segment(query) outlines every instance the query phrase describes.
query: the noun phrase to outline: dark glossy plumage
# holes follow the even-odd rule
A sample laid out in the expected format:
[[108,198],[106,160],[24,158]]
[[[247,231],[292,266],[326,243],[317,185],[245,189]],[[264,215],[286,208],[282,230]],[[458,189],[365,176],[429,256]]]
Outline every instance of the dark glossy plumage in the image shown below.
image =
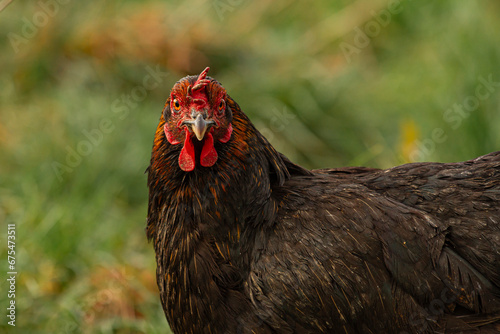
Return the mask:
[[[347,168],[308,171],[294,164],[277,152],[255,128],[230,97],[225,95],[228,116],[231,112],[232,136],[227,143],[214,141],[219,160],[209,168],[199,165],[200,144],[195,144],[197,163],[193,171],[185,172],[179,166],[180,145],[172,145],[166,140],[163,128],[168,115],[169,97],[156,132],[148,179],[149,197],[147,235],[154,243],[157,262],[157,277],[161,300],[168,322],[175,333],[500,333],[500,151],[466,162],[449,164],[431,163],[409,164],[386,170],[363,168]],[[183,90],[197,78],[188,77],[178,83]],[[209,101],[213,98],[210,90],[221,87],[209,77],[213,86],[207,86]]]

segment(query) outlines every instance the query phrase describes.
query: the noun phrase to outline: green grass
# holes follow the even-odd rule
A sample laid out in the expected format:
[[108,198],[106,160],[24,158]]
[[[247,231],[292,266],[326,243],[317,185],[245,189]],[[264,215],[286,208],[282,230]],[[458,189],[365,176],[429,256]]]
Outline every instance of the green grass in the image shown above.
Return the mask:
[[[155,1],[108,2],[104,5],[69,1],[15,52],[8,33],[22,34],[23,24],[41,10],[40,6],[14,1],[1,13],[0,60],[2,67],[0,74],[0,221],[16,224],[17,285],[16,289],[17,329],[31,333],[165,333],[167,328],[156,289],[154,253],[144,234],[147,201],[146,174],[154,131],[170,87],[183,75],[199,73],[206,65],[277,148],[297,162],[311,168],[357,165],[387,167],[414,160],[455,161],[470,159],[500,148],[500,86],[496,88],[469,113],[462,117],[456,130],[443,117],[448,109],[474,95],[482,77],[500,81],[500,23],[496,16],[500,8],[496,1],[401,1],[401,10],[357,53],[347,59],[341,49],[342,42],[355,46],[356,30],[375,20],[371,13],[388,9],[385,1],[357,1],[363,6],[353,7],[352,2],[301,4],[290,1],[266,2],[244,2],[219,15],[215,7],[222,2],[203,2],[178,4]],[[121,94],[137,93],[149,71],[157,66],[169,74],[135,106],[119,111]],[[86,153],[71,167],[68,163],[68,149]],[[7,248],[1,247],[0,270],[7,272]],[[84,134],[100,129],[93,145]],[[433,140],[434,129],[441,129],[442,143]],[[2,292],[0,301],[3,311],[9,303],[6,294]],[[1,330],[9,329],[2,314]],[[6,240],[7,227],[0,231],[2,240]],[[2,279],[2,291],[8,291],[6,281]],[[53,169],[65,165],[64,173]],[[429,149],[419,150],[423,142]]]

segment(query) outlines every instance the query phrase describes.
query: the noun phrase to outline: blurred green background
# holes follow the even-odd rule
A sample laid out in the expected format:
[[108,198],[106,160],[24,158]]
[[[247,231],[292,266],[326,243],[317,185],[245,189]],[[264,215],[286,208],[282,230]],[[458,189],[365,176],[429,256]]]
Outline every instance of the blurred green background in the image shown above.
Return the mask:
[[[14,1],[0,13],[0,219],[2,223],[0,265],[3,278],[8,269],[6,248],[7,222],[16,224],[17,315],[16,330],[27,333],[165,333],[167,329],[156,288],[154,252],[144,233],[147,202],[146,174],[155,128],[170,87],[182,76],[199,73],[206,65],[211,67],[210,75],[218,79],[269,140],[292,160],[310,168],[362,165],[384,168],[407,162],[427,160],[449,162],[469,159],[500,149],[500,2],[460,0],[428,1],[318,1],[314,2],[229,0],[177,2],[139,1],[80,2],[67,0],[43,0],[36,2]],[[7,282],[2,278],[0,331],[13,329],[6,324]]]

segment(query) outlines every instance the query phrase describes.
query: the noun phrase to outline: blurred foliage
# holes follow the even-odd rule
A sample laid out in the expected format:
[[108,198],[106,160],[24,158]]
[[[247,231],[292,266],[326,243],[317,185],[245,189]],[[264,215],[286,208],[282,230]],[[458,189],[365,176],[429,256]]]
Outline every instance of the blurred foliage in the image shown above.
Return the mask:
[[[188,74],[196,74],[207,66],[271,142],[294,161],[311,168],[359,165],[386,167],[415,160],[453,161],[470,159],[500,148],[500,102],[499,85],[483,86],[482,79],[500,82],[500,2],[467,0],[293,2],[288,0],[163,2],[157,1],[87,2],[44,0],[37,2],[14,1],[0,13],[0,87],[0,221],[17,225],[17,328],[30,333],[164,333],[167,327],[156,290],[154,253],[144,234],[147,200],[145,169],[148,165],[153,136],[166,97],[174,82]],[[145,89],[144,81],[152,70],[163,71],[155,88]],[[1,249],[0,269],[7,272],[6,247]],[[457,111],[452,106],[466,103],[471,111]],[[9,301],[3,292],[0,299],[3,310]],[[7,291],[6,281],[2,279],[2,291]],[[9,328],[3,320],[0,329]],[[1,238],[7,240],[5,227]],[[482,98],[475,98],[479,88]]]

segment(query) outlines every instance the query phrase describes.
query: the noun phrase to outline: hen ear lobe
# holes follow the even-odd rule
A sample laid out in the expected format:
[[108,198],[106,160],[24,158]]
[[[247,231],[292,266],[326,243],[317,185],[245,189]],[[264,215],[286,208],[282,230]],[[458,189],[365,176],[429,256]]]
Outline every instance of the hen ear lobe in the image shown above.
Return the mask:
[[232,122],[233,115],[232,110],[228,104],[226,104],[226,108],[225,112],[226,114],[226,118],[230,124],[231,120]]
[[165,121],[169,118],[171,114],[170,107],[170,98],[166,101],[163,112],[163,117]]

